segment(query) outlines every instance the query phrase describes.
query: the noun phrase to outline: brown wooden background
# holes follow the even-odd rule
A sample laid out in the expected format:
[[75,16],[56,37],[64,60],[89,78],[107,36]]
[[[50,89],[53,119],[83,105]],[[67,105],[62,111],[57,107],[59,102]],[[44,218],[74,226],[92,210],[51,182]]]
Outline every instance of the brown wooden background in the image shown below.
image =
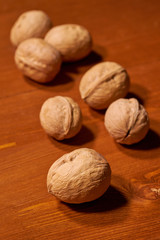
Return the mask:
[[[160,151],[159,147],[160,119],[160,1],[156,0],[63,0],[25,0],[21,1],[15,0],[0,0],[0,131],[0,239],[7,240],[24,240],[95,239],[120,240],[125,239],[160,240]],[[83,25],[91,32],[94,42],[93,52],[85,59],[76,63],[63,65],[60,73],[52,83],[47,85],[40,85],[23,77],[14,64],[14,49],[9,40],[9,34],[11,27],[18,16],[23,12],[32,9],[42,9],[48,14],[56,25],[67,23],[74,23]],[[151,126],[147,137],[140,143],[131,147],[125,147],[116,143],[111,139],[106,131],[103,123],[104,111],[96,111],[91,109],[81,100],[78,88],[81,77],[92,65],[104,60],[115,61],[126,68],[131,78],[131,87],[128,97],[137,97],[149,113]],[[46,176],[49,168],[53,162],[63,154],[81,147],[88,147],[96,150],[106,157],[112,167],[112,179],[111,186],[103,197],[94,202],[75,206],[62,203],[46,192]],[[79,103],[83,114],[83,128],[75,138],[61,142],[56,141],[48,137],[41,128],[39,121],[39,112],[42,104],[46,99],[56,95],[71,96]]]

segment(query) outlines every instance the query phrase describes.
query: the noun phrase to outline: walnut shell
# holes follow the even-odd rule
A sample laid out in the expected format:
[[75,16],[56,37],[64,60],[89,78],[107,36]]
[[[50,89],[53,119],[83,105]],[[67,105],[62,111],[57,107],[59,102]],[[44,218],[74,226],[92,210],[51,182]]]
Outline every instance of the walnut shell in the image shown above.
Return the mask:
[[92,201],[98,198],[103,195],[108,188],[110,184],[111,174],[111,170],[109,165],[106,159],[101,155],[92,149],[85,148],[81,148],[64,155],[56,161],[53,164],[50,168],[48,172],[47,181],[47,187],[49,192],[62,201],[69,203],[77,203],[75,204]]
[[126,144],[128,145],[136,143],[142,140],[146,135],[149,129],[149,120],[148,115],[146,111],[142,105],[134,98],[130,98],[132,99],[119,99],[112,103],[107,110],[105,114],[105,126],[111,136],[119,143]]
[[97,109],[104,109],[108,107],[112,102],[119,98],[123,97],[127,94],[129,87],[129,77],[126,71],[123,67],[118,64],[114,62],[110,62],[106,61],[108,62],[104,62],[97,64],[89,69],[83,76],[81,80],[79,88],[82,99],[91,107]]
[[47,134],[53,137],[58,140],[61,140],[75,136],[80,130],[81,129],[82,117],[81,111],[78,105],[72,98],[68,97],[56,96],[57,97],[50,98],[46,100],[42,106],[40,113],[40,121],[43,128]]
[[31,10],[33,11],[28,11],[21,14],[14,24],[11,30],[10,35],[10,39],[12,43],[14,46],[18,46],[21,42],[29,38],[43,38],[52,26],[52,23],[50,19],[46,13],[42,11],[38,10]]
[[45,40],[57,49],[61,53],[63,61],[68,62],[76,61],[81,59],[87,56],[90,52],[92,48],[92,39],[90,34],[87,29],[79,25],[73,24],[65,24],[63,25],[57,26],[52,28],[45,36]]
[[61,56],[59,52],[50,45],[43,40],[43,39],[36,38],[32,38],[24,41],[17,47],[15,54],[15,62],[19,70],[25,75],[34,80],[38,82],[44,83],[52,81],[53,79],[59,71],[61,66]]

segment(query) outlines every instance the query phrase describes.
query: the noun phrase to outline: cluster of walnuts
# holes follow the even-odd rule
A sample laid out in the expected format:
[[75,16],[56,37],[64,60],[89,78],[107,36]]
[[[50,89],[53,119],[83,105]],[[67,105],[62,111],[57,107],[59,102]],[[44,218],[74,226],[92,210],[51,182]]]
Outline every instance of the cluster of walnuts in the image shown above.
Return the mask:
[[[92,38],[88,30],[79,25],[73,24],[66,24],[54,27],[49,17],[42,11],[35,10],[23,13],[14,24],[11,30],[10,38],[13,45],[17,47],[15,54],[15,61],[18,68],[23,74],[36,81],[42,83],[51,82],[60,70],[62,62],[73,62],[81,59],[87,56],[92,50]],[[141,104],[135,98],[127,99],[124,98],[128,92],[130,83],[129,77],[127,71],[120,65],[114,62],[107,61],[99,63],[92,67],[85,73],[80,82],[79,89],[81,97],[91,108],[98,109],[107,109],[105,115],[104,124],[110,135],[118,142],[124,144],[133,144],[138,142],[144,138],[148,131],[149,127],[149,121],[147,112]],[[101,196],[107,189],[110,183],[111,174],[111,170],[109,165],[105,158],[92,149],[81,148],[63,156],[52,165],[48,173],[47,182],[48,190],[61,200],[70,203],[80,203],[94,200]],[[40,121],[43,128],[47,134],[58,140],[62,140],[66,138],[70,138],[74,136],[80,131],[82,123],[82,114],[79,106],[71,97],[56,96],[46,100],[41,108],[40,115]]]

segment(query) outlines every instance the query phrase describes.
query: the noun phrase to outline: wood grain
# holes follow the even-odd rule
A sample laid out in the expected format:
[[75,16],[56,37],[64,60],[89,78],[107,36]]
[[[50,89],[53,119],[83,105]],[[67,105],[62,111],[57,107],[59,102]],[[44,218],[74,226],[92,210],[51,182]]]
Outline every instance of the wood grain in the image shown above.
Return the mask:
[[[0,239],[10,240],[19,239],[27,240],[92,239],[97,240],[101,239],[116,240],[128,239],[145,240],[160,240],[160,112],[160,11],[160,1],[154,0],[101,0],[97,1],[87,0],[76,1],[72,0],[39,0],[35,1],[27,0],[20,1],[0,0],[0,20],[1,24],[0,39],[0,65],[1,69],[0,88],[0,179]],[[10,29],[18,16],[23,12],[32,9],[40,9],[48,13],[55,25],[66,23],[74,23],[83,25],[91,32],[94,42],[93,52],[87,58],[72,64],[63,64],[60,72],[51,84],[41,85],[26,78],[18,71],[14,63],[14,53],[15,49],[11,44],[9,38]],[[103,124],[104,116],[104,111],[96,111],[90,108],[80,99],[79,89],[79,83],[82,76],[90,67],[99,62],[107,60],[117,62],[126,68],[131,78],[131,88],[127,97],[136,97],[147,109],[150,119],[150,131],[143,141],[133,146],[127,147],[115,143],[108,134]],[[46,175],[51,164],[62,155],[80,147],[87,147],[92,148],[104,155],[111,165],[112,173],[111,185],[106,193],[99,200],[79,205],[70,205],[60,202],[47,193],[46,182]],[[72,139],[59,142],[47,136],[42,129],[39,122],[39,113],[42,103],[48,98],[55,95],[69,96],[79,103],[83,116],[83,127],[79,134]]]

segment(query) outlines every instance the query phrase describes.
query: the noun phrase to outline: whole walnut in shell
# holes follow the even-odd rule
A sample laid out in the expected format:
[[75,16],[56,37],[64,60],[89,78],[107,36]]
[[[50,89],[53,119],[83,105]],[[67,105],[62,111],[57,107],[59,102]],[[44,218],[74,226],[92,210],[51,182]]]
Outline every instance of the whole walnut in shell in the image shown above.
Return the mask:
[[108,107],[112,102],[119,98],[123,97],[127,94],[129,87],[129,77],[126,71],[123,67],[116,63],[107,61],[108,62],[104,62],[97,64],[89,69],[83,76],[81,80],[79,88],[82,99],[91,107],[95,109],[104,109]]
[[106,159],[101,155],[92,149],[85,148],[81,148],[64,155],[56,161],[53,164],[48,171],[47,182],[48,191],[56,197],[62,201],[69,203],[77,203],[75,204],[92,201],[98,198],[103,195],[108,188],[110,184],[111,174],[111,170],[109,165]]
[[142,140],[146,135],[149,129],[149,120],[148,115],[146,111],[142,105],[134,98],[130,98],[132,99],[119,99],[112,103],[107,110],[105,114],[105,126],[111,136],[119,143],[126,144],[128,145],[136,143]]
[[43,38],[52,26],[52,23],[50,19],[46,13],[42,11],[38,10],[31,10],[33,11],[28,11],[21,14],[14,24],[11,30],[10,37],[10,39],[12,43],[14,46],[18,46],[21,42],[29,38]]
[[46,34],[45,39],[45,40],[57,49],[61,53],[63,61],[68,62],[76,61],[81,59],[87,56],[90,52],[92,48],[92,39],[90,34],[87,29],[79,25],[73,24],[65,24],[58,26],[54,27]]
[[68,97],[56,96],[57,97],[50,98],[46,100],[42,106],[40,113],[40,121],[43,128],[47,134],[53,137],[58,140],[61,140],[73,137],[74,136],[79,132],[81,128],[82,118],[81,111],[79,106],[72,98]]
[[59,52],[50,45],[43,40],[44,39],[36,38],[30,38],[20,43],[16,50],[15,55],[15,62],[18,68],[23,74],[36,81],[42,83],[44,83],[52,81],[53,79],[59,71],[61,66],[61,56]]

